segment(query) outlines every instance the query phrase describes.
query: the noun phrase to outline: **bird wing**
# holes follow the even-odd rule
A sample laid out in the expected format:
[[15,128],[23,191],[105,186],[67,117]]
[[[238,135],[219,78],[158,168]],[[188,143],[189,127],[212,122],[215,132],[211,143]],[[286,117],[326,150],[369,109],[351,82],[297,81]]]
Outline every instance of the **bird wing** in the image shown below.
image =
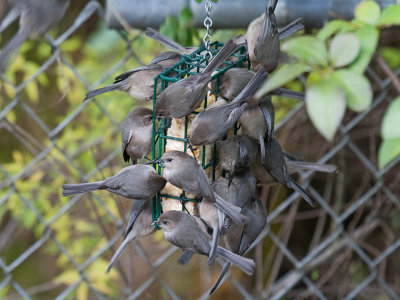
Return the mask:
[[121,74],[116,77],[115,78],[114,84],[122,81],[126,79],[133,74],[139,71],[147,70],[151,69],[147,66],[143,66]]
[[128,130],[125,129],[125,126],[122,131],[122,147],[123,157],[125,162],[128,162],[130,158],[127,152],[126,153],[126,148],[131,140],[132,136],[132,129],[128,131]]
[[144,207],[147,203],[147,201],[135,200],[134,200],[131,207],[129,215],[129,219],[128,224],[126,230],[124,240],[126,237],[132,229],[135,222],[139,214],[140,214]]

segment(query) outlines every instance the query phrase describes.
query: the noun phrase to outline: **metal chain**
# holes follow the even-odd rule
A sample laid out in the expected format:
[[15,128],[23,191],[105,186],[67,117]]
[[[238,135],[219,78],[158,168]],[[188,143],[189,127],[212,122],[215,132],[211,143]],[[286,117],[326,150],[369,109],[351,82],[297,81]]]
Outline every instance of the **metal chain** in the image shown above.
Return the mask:
[[203,41],[206,49],[206,53],[204,54],[204,58],[208,58],[207,57],[210,59],[212,58],[212,54],[210,50],[210,44],[211,44],[213,40],[209,32],[210,28],[210,26],[211,28],[213,23],[211,17],[211,11],[212,7],[211,0],[207,0],[205,3],[206,17],[204,21],[204,25],[206,28],[206,33],[204,37],[203,36]]

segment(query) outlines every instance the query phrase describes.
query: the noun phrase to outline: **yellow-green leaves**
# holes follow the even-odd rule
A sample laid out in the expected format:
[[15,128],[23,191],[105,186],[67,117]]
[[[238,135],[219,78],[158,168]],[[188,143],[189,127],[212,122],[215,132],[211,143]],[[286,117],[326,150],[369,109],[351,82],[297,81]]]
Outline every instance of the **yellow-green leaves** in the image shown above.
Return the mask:
[[354,31],[357,27],[353,24],[349,22],[342,20],[333,20],[329,22],[322,28],[319,31],[316,36],[321,40],[323,41],[327,40],[330,36],[337,33],[341,33],[350,31]]
[[381,132],[383,139],[387,139],[400,138],[400,97],[395,98],[392,102],[385,113],[383,119]]
[[377,22],[378,25],[388,26],[393,25],[400,25],[400,5],[393,5],[386,7],[381,14],[380,17]]
[[355,60],[350,66],[351,69],[361,74],[363,73],[369,64],[372,56],[376,49],[379,37],[379,31],[374,26],[366,25],[354,32],[355,35],[359,38],[360,42],[360,50],[359,54]]
[[373,25],[376,24],[380,16],[380,8],[378,4],[374,1],[363,1],[357,5],[355,12],[355,19],[365,23]]
[[337,67],[342,67],[347,65],[354,61],[354,59],[358,56],[360,49],[360,40],[355,34],[351,33],[342,33],[344,34],[339,34],[334,37],[331,42],[329,50],[329,55],[332,66]]
[[284,43],[282,45],[281,49],[290,55],[297,58],[302,61],[309,64],[313,65],[317,65],[323,67],[328,67],[328,55],[326,47],[323,41],[315,37],[311,36],[302,36],[291,39]]
[[294,63],[296,64],[285,65],[272,73],[263,86],[259,89],[255,95],[258,99],[259,98],[275,89],[280,87],[284,85],[293,80],[308,70],[306,66],[302,63]]
[[317,129],[327,140],[331,141],[333,138],[337,129],[340,124],[345,112],[346,105],[345,94],[335,83],[332,79],[327,78],[327,79],[316,81],[308,86],[306,93],[306,108],[309,116],[313,124]]
[[378,156],[378,162],[379,168],[382,168],[392,161],[394,159],[400,155],[400,128],[399,124],[400,120],[400,97],[397,97],[390,105],[387,110],[383,118],[381,133],[383,140],[382,144],[380,146]]
[[359,112],[366,110],[371,104],[372,100],[372,89],[368,80],[364,75],[362,75],[350,70],[342,69],[334,72],[332,75],[343,90],[345,92],[347,105],[350,109],[354,111]]

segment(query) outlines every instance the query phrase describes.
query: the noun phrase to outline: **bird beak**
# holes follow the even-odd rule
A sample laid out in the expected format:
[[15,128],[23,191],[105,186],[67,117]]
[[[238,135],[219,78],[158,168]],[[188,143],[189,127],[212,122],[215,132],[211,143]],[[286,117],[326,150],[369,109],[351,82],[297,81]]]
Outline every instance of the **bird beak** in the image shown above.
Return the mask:
[[158,225],[157,221],[155,221],[150,224],[153,226],[158,226]]
[[159,158],[155,158],[157,159],[154,159],[147,163],[147,165],[152,164],[160,164],[161,163],[161,159]]

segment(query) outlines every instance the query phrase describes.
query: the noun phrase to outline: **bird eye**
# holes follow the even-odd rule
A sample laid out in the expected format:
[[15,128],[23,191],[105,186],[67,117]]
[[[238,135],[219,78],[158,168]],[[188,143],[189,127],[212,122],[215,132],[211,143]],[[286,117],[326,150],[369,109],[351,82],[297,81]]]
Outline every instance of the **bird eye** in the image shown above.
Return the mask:
[[162,224],[166,225],[167,223],[168,225],[168,221],[162,221]]
[[168,158],[167,161],[170,162],[172,161],[172,158]]

